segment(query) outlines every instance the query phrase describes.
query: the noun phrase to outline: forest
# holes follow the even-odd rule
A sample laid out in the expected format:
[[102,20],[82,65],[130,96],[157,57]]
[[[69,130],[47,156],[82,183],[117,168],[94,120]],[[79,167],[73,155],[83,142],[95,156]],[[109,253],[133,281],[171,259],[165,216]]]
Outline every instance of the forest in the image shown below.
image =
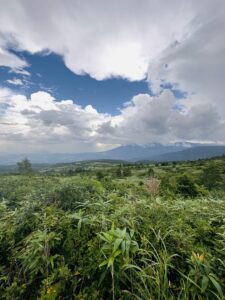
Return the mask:
[[86,300],[131,299],[144,300],[191,299],[196,300],[225,299],[225,156],[212,159],[186,162],[154,163],[147,162],[131,163],[115,161],[89,161],[48,167],[39,171],[33,171],[30,162],[26,160],[18,163],[18,173],[0,173],[0,299],[14,300],[21,299],[69,299]]

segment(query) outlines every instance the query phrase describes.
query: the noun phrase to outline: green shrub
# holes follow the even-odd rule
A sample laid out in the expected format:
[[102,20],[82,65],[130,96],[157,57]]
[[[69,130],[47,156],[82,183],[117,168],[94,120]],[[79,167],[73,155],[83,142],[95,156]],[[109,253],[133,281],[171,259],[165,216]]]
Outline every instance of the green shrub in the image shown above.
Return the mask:
[[[146,188],[147,168],[143,165],[132,169],[133,176],[126,178],[112,178],[117,167],[113,166],[108,170],[102,169],[103,174],[108,174],[100,181],[96,180],[96,170],[82,178],[79,174],[75,177],[34,174],[33,176],[0,175],[0,299],[71,299],[90,300],[119,299],[123,300],[140,299],[144,300],[155,299],[170,300],[199,299],[224,299],[225,291],[225,219],[225,198],[224,189],[209,191],[205,185],[197,184],[202,168],[208,166],[209,162],[205,161],[201,165],[192,163],[178,163],[175,170],[169,166],[158,166],[153,169],[161,182],[159,191],[151,198]],[[221,186],[225,178],[221,175]],[[143,178],[140,185],[140,172]],[[221,169],[217,160],[216,165]]]
[[177,188],[177,193],[180,194],[185,197],[196,197],[198,194],[198,190],[197,186],[193,180],[192,179],[192,178],[186,175],[184,175],[177,178],[177,184],[176,182]]

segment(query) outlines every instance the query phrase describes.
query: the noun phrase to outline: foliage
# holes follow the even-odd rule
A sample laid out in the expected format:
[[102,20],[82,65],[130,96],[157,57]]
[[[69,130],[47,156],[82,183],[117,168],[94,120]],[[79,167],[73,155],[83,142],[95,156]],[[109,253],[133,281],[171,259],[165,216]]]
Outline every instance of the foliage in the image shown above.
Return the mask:
[[220,168],[214,163],[210,163],[206,168],[204,168],[200,179],[202,183],[207,189],[211,190],[214,188],[218,188],[221,184],[222,180],[222,176]]
[[185,175],[181,175],[183,176],[178,177],[177,182],[177,192],[185,197],[196,197],[198,194],[197,186],[196,185],[192,179],[189,176]]
[[[0,299],[79,299],[85,300],[122,299],[161,300],[190,299],[199,300],[224,299],[225,291],[225,189],[225,176],[222,171],[224,167],[224,161],[218,159],[213,162],[220,174],[218,185],[209,186],[202,175],[211,167],[211,161],[156,165],[147,165],[143,164],[124,166],[122,170],[129,169],[132,176],[115,177],[116,172],[122,165],[109,165],[89,164],[89,169],[85,164],[85,172],[61,172],[56,171],[37,173],[30,175],[0,175]],[[154,168],[154,176],[150,178],[158,181],[156,192],[150,193],[148,171]]]

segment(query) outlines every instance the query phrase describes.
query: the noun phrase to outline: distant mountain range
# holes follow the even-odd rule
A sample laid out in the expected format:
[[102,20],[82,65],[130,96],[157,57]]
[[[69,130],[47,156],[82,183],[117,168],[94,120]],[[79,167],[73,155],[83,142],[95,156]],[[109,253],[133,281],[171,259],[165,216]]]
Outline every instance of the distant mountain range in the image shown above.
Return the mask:
[[225,146],[216,146],[210,145],[212,146],[202,146],[194,147],[187,149],[174,153],[167,153],[160,156],[159,159],[161,161],[183,161],[194,160],[210,158],[225,155]]
[[221,146],[217,145],[207,145],[187,143],[184,144],[179,143],[171,145],[153,144],[146,146],[133,145],[123,146],[110,150],[102,152],[77,153],[73,154],[62,153],[42,154],[0,154],[0,165],[15,165],[19,161],[26,157],[34,164],[46,164],[67,163],[85,160],[99,160],[103,159],[122,160],[134,162],[137,161],[177,161],[194,160],[214,157],[217,156],[225,155],[225,145]]

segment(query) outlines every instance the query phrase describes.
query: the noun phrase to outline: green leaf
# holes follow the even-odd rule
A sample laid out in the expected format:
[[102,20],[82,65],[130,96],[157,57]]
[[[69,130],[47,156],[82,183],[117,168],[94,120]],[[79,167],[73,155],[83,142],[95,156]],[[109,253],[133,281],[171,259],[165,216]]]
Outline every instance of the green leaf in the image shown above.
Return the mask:
[[218,292],[221,298],[223,298],[223,294],[222,289],[220,285],[217,281],[214,275],[212,274],[210,275],[209,276],[209,277],[214,286]]
[[113,253],[113,257],[115,258],[121,254],[122,253],[121,250],[117,250],[117,251]]
[[124,239],[119,238],[121,239],[116,239],[116,241],[114,243],[113,251],[116,251],[119,247],[123,240]]
[[80,219],[78,223],[78,233],[80,236],[81,227],[82,223],[82,219]]
[[[108,270],[106,268],[102,273],[99,280],[99,284],[98,285],[100,286],[106,275]],[[106,261],[106,263],[107,263],[107,262]]]
[[108,263],[108,261],[106,260],[102,262],[99,266],[100,267],[102,267]]
[[209,279],[207,276],[203,276],[202,279],[201,283],[202,291],[204,292],[206,289],[208,285]]
[[108,263],[107,267],[109,267],[113,265],[114,261],[114,258],[115,257],[111,256],[108,261]]
[[126,243],[123,239],[121,247],[122,248],[122,252],[124,255],[126,248]]

